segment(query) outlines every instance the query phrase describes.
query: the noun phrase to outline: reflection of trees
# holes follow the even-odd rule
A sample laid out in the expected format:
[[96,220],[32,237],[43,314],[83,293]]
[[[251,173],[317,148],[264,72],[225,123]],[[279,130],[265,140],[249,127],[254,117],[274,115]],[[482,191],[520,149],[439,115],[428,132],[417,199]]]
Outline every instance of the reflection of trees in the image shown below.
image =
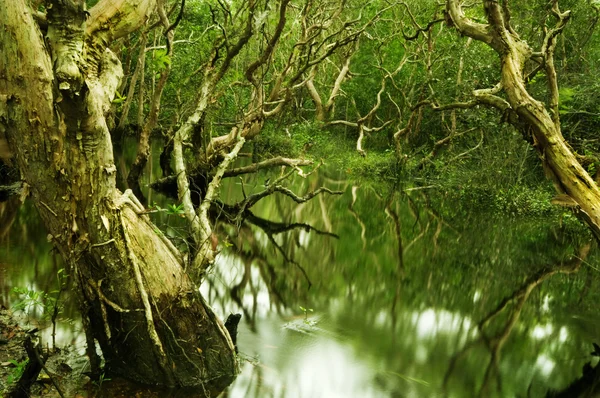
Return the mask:
[[[320,230],[307,223],[301,222],[283,222],[275,221],[260,217],[254,214],[250,209],[253,204],[250,197],[234,205],[220,204],[218,212],[226,215],[225,220],[232,222],[237,225],[238,231],[256,228],[260,229],[264,233],[272,247],[283,257],[284,263],[294,265],[302,273],[308,284],[309,288],[312,284],[308,275],[302,265],[294,257],[295,248],[301,245],[294,233],[301,230],[307,233],[313,233],[337,238],[336,234],[329,232]],[[330,194],[341,194],[341,192],[335,192],[325,188],[319,188],[302,197],[297,196],[290,190],[285,188],[285,195],[291,197],[297,203],[304,203],[310,200],[322,192],[326,192]],[[275,238],[282,236],[281,243]],[[249,239],[250,242],[256,242],[256,239]],[[294,235],[294,239],[289,239]],[[279,208],[282,213],[283,209]]]
[[[389,254],[394,257],[395,269],[390,269],[394,283],[390,290],[394,292],[390,308],[390,317],[392,325],[392,333],[393,344],[396,344],[397,335],[396,331],[398,319],[398,305],[401,297],[403,284],[409,270],[406,269],[406,258],[409,251],[414,250],[419,242],[426,237],[431,238],[434,256],[438,245],[437,241],[444,226],[448,226],[433,208],[427,196],[420,192],[421,188],[408,188],[401,191],[401,198],[397,197],[400,190],[395,186],[385,199],[377,194],[377,198],[384,204],[383,212],[390,223],[383,230],[384,236],[391,230],[396,249]],[[353,187],[353,197],[350,211],[360,224],[363,235],[366,228],[360,217],[353,209],[356,199],[356,191]],[[431,224],[436,225],[435,232],[431,232]],[[420,272],[416,268],[410,272]],[[403,224],[409,226],[404,228]],[[401,214],[403,209],[405,214]]]
[[[547,395],[548,398],[560,398],[583,397],[597,397],[600,386],[600,363],[598,363],[592,368],[590,361],[583,366],[583,375],[561,391],[555,392],[549,392]],[[594,350],[591,355],[596,356],[600,356],[600,347],[595,343],[593,344]]]
[[385,209],[385,213],[391,218],[394,225],[395,236],[397,243],[397,266],[395,274],[396,281],[394,295],[391,308],[392,324],[393,338],[395,339],[396,334],[397,314],[398,312],[396,307],[400,297],[401,292],[402,280],[403,279],[405,270],[404,265],[404,250],[402,236],[402,228],[399,216],[395,209],[392,206],[395,195],[391,194]]
[[[578,272],[592,245],[588,243],[580,248],[578,254],[568,261],[552,266],[546,266],[531,276],[516,290],[509,296],[505,297],[496,307],[480,320],[477,326],[479,333],[478,337],[467,344],[451,358],[443,383],[444,390],[446,390],[450,378],[459,360],[464,357],[469,350],[482,343],[487,347],[491,354],[479,392],[479,396],[484,397],[489,395],[492,381],[495,375],[497,387],[501,393],[502,382],[499,370],[499,364],[502,349],[515,326],[526,302],[534,289],[547,279],[557,274],[569,274]],[[501,326],[499,331],[489,335],[486,330],[492,321],[511,306],[507,318]]]
[[[226,261],[230,268],[233,262],[241,264],[240,272],[227,288],[229,294],[222,292],[219,297],[224,309],[229,307],[227,300],[228,295],[239,306],[251,330],[256,331],[257,308],[261,291],[267,293],[271,310],[281,315],[288,306],[289,300],[306,294],[313,282],[304,266],[310,264],[311,254],[321,249],[307,236],[321,236],[325,238],[337,238],[336,234],[329,232],[329,212],[332,201],[312,201],[313,197],[321,199],[322,194],[339,195],[342,191],[334,191],[323,187],[318,179],[302,179],[290,182],[290,188],[283,186],[282,181],[292,176],[292,172],[282,171],[279,177],[272,177],[269,183],[252,186],[252,180],[246,180],[239,185],[243,199],[233,203],[215,202],[210,216],[217,221],[219,240],[228,248],[223,250],[231,259]],[[212,272],[212,280],[227,280],[230,270],[216,267]],[[327,261],[327,256],[321,256],[322,261]],[[305,192],[302,196],[294,192]],[[325,229],[321,229],[320,225],[325,225]]]
[[0,241],[5,240],[16,218],[18,210],[21,206],[22,202],[18,196],[10,196],[7,201],[0,202]]
[[[249,222],[237,228],[228,223],[220,224],[219,235],[231,236],[232,249],[226,252],[236,258],[236,274],[231,294],[253,331],[260,330],[263,306],[257,309],[257,301],[269,297],[270,313],[285,316],[308,304],[334,321],[340,330],[348,331],[358,356],[385,362],[384,368],[394,371],[381,376],[387,391],[403,392],[410,383],[419,396],[431,396],[431,389],[440,385],[445,375],[454,379],[460,374],[460,390],[485,395],[499,378],[497,367],[512,362],[507,350],[515,338],[508,339],[523,309],[527,311],[536,295],[535,287],[555,273],[569,273],[570,261],[542,270],[523,282],[522,271],[531,259],[543,257],[542,264],[556,263],[555,258],[564,258],[567,242],[551,235],[548,223],[520,222],[491,217],[484,211],[462,212],[458,204],[439,205],[446,198],[427,194],[427,187],[383,189],[364,184],[346,189],[347,194],[338,200],[325,200],[325,207],[314,201],[298,207],[286,197],[271,196],[268,202],[251,210],[253,215],[285,225],[300,221],[328,231],[321,212],[326,212],[341,239],[332,244],[310,232],[310,242],[302,245],[304,229],[286,230],[273,238],[285,253],[305,267],[315,284],[309,292],[300,269],[287,262],[260,227]],[[417,336],[415,318],[424,313],[440,315],[436,327],[440,335]],[[514,385],[521,385],[520,377],[511,381],[505,376],[503,389],[505,393]],[[315,181],[300,180],[304,186],[291,185],[295,191],[302,192],[316,188],[306,185]],[[471,320],[481,321],[481,336],[474,335]],[[503,287],[522,285],[505,300]],[[474,303],[473,294],[485,290],[485,298]],[[487,306],[488,316],[479,311],[484,301],[498,308]],[[424,378],[430,385],[414,386],[416,378]],[[465,337],[469,345],[462,354],[450,356],[465,345]],[[429,362],[421,363],[417,355],[425,355]],[[488,352],[495,352],[488,369]],[[229,297],[226,289],[219,294],[225,300]],[[452,325],[443,323],[451,316]],[[482,388],[484,376],[489,384]],[[455,362],[448,371],[449,359]],[[540,244],[547,250],[540,254]],[[471,311],[479,314],[471,319]]]
[[366,227],[364,223],[361,219],[359,215],[354,208],[357,198],[357,192],[359,187],[355,185],[352,188],[352,200],[348,207],[350,214],[355,218],[361,229],[361,233],[360,235],[362,243],[362,249],[365,250],[367,245],[366,236],[365,238],[366,232]]

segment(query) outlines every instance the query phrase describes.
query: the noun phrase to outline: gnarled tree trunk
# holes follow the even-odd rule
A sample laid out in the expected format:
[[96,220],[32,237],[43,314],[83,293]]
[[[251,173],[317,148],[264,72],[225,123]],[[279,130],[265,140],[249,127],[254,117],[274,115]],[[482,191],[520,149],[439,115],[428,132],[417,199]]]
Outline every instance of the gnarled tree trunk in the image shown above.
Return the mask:
[[[88,333],[88,343],[99,342],[109,370],[141,382],[171,386],[201,386],[214,392],[234,380],[237,366],[232,342],[222,323],[204,301],[184,271],[179,253],[140,211],[139,204],[133,195],[124,195],[115,188],[115,167],[110,136],[105,118],[122,74],[120,62],[108,48],[107,44],[137,29],[154,9],[154,0],[103,0],[87,13],[82,0],[57,0],[49,2],[47,15],[39,15],[30,9],[25,0],[10,0],[0,6],[0,127],[5,133],[25,182],[55,246],[60,251],[79,283],[84,323]],[[47,27],[45,40],[40,26]]]
[[[474,93],[478,103],[486,104],[500,109],[511,123],[531,133],[536,148],[547,172],[552,179],[559,193],[568,195],[577,204],[577,213],[588,225],[596,237],[600,240],[600,191],[594,180],[581,165],[561,133],[558,105],[558,87],[553,58],[556,40],[566,25],[571,13],[559,11],[558,0],[551,0],[552,11],[557,21],[555,27],[547,29],[541,50],[536,53],[530,47],[514,30],[510,22],[510,11],[507,4],[489,0],[482,1],[488,24],[478,23],[465,16],[459,0],[446,0],[447,11],[453,23],[461,33],[487,44],[497,52],[501,61],[501,80],[494,89],[478,90]],[[534,57],[545,71],[550,95],[548,109],[543,103],[537,100],[526,90],[525,64]],[[506,99],[495,95],[502,90],[506,95]]]

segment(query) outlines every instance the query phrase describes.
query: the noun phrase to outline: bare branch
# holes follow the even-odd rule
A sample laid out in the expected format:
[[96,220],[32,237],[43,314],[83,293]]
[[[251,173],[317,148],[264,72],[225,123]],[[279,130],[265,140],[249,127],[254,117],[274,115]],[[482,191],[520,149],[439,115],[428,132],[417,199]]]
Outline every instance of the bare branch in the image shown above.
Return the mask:
[[240,136],[234,148],[224,158],[221,162],[212,180],[209,185],[205,196],[197,211],[198,219],[200,225],[199,234],[194,237],[199,246],[194,261],[194,272],[202,273],[206,267],[214,262],[214,254],[211,241],[212,227],[209,217],[209,211],[211,204],[218,196],[220,185],[223,175],[228,166],[237,156],[245,142],[244,137]]
[[222,177],[227,178],[250,173],[254,173],[260,170],[274,167],[283,166],[288,166],[296,168],[299,166],[305,166],[313,164],[313,161],[309,160],[301,159],[295,159],[280,157],[276,157],[261,162],[238,168],[226,171]]
[[425,27],[421,27],[414,16],[409,6],[404,1],[399,3],[404,6],[410,18],[413,25],[415,26],[416,30],[413,35],[409,35],[405,34],[402,28],[402,35],[405,40],[409,41],[417,39],[420,35],[422,33],[429,31],[432,26],[440,22],[444,22],[446,20],[443,18],[441,18],[429,21]]
[[558,2],[557,0],[553,0],[552,11],[557,20],[555,27],[549,30],[545,29],[545,35],[541,53],[544,58],[544,63],[549,91],[550,96],[549,103],[552,119],[556,127],[560,129],[559,96],[558,82],[554,62],[554,52],[558,36],[564,29],[570,17],[570,11],[562,13],[559,9]]

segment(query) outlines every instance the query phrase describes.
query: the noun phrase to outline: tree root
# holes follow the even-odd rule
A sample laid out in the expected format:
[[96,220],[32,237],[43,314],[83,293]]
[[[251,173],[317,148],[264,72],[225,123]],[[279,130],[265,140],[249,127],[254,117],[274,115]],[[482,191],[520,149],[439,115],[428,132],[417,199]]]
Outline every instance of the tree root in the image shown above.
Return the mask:
[[122,216],[119,212],[119,217],[124,238],[125,239],[127,255],[132,266],[136,282],[144,308],[144,312],[146,320],[148,334],[153,343],[153,348],[158,361],[166,377],[169,384],[174,385],[173,375],[169,369],[167,357],[165,353],[164,348],[154,325],[153,316],[148,294],[145,289],[140,268],[134,253],[131,251],[131,242],[127,233]]

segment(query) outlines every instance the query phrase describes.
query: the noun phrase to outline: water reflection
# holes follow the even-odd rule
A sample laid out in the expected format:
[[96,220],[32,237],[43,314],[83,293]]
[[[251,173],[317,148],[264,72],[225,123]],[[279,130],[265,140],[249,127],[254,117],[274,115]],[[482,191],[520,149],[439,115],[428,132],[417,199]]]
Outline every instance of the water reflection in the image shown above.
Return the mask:
[[[374,188],[348,185],[342,187],[348,193],[341,199],[293,207],[285,204],[285,199],[275,198],[257,214],[290,222],[303,221],[327,230],[329,223],[342,238],[338,241],[298,232],[288,235],[287,250],[299,256],[309,277],[318,275],[309,291],[298,276],[290,277],[294,270],[273,252],[268,258],[276,272],[260,271],[265,257],[230,252],[222,256],[206,294],[221,298],[220,311],[224,314],[243,310],[248,330],[241,329],[240,344],[242,353],[258,359],[258,364],[277,376],[266,377],[261,370],[261,396],[511,396],[528,393],[541,397],[550,389],[560,389],[579,376],[591,343],[569,321],[568,310],[581,303],[583,295],[569,295],[559,303],[553,298],[579,288],[583,279],[596,286],[593,270],[596,259],[588,256],[587,236],[574,233],[554,215],[542,220],[522,220],[498,217],[484,212],[465,215],[460,207],[444,205],[443,198],[421,192],[412,192],[401,197],[394,193],[375,194]],[[316,327],[329,333],[301,333],[286,326],[294,315],[302,317],[300,307],[316,307],[321,317]],[[281,350],[278,333],[298,333],[313,340],[309,348],[288,342],[284,349],[290,361],[280,361],[270,350]],[[337,380],[337,374],[354,374],[359,368],[363,378],[350,392],[343,389],[353,384],[347,378],[337,384],[338,395],[324,389],[306,392],[307,386],[328,386]],[[236,397],[245,386],[250,392],[254,373],[246,372],[235,382],[229,392]],[[235,304],[227,301],[227,286],[236,286],[233,296]],[[252,241],[262,242],[259,231],[255,229]],[[263,244],[256,248],[261,253],[269,249]],[[558,278],[556,274],[572,274],[576,276]],[[322,364],[326,364],[326,370],[316,371]],[[553,278],[553,284],[541,284]],[[287,392],[282,393],[282,380]]]
[[[590,360],[591,342],[600,341],[597,308],[599,287],[597,257],[585,233],[579,233],[573,221],[557,212],[543,219],[517,219],[462,207],[440,191],[397,186],[385,187],[353,184],[334,172],[326,170],[315,179],[296,178],[291,185],[295,192],[307,192],[323,185],[346,192],[342,197],[321,197],[300,206],[285,196],[272,196],[253,207],[254,216],[280,224],[307,223],[316,229],[296,228],[272,236],[279,250],[263,229],[247,223],[232,225],[223,221],[216,227],[221,253],[201,289],[210,304],[225,319],[229,313],[242,313],[238,342],[243,371],[223,397],[403,397],[544,396],[549,389],[562,390],[582,375],[583,365]],[[3,265],[2,304],[14,305],[13,287],[28,287],[36,291],[54,291],[57,272],[62,266],[53,254],[31,206],[26,204],[14,213],[15,221],[1,240],[0,261]],[[186,232],[184,222],[159,212],[151,216],[182,248]],[[239,181],[231,181],[223,187],[229,204],[243,197]],[[243,182],[247,195],[262,188],[266,175],[249,177]],[[74,304],[69,304],[64,314],[74,314]],[[151,200],[166,200],[156,195]],[[110,381],[103,387],[110,391]]]

